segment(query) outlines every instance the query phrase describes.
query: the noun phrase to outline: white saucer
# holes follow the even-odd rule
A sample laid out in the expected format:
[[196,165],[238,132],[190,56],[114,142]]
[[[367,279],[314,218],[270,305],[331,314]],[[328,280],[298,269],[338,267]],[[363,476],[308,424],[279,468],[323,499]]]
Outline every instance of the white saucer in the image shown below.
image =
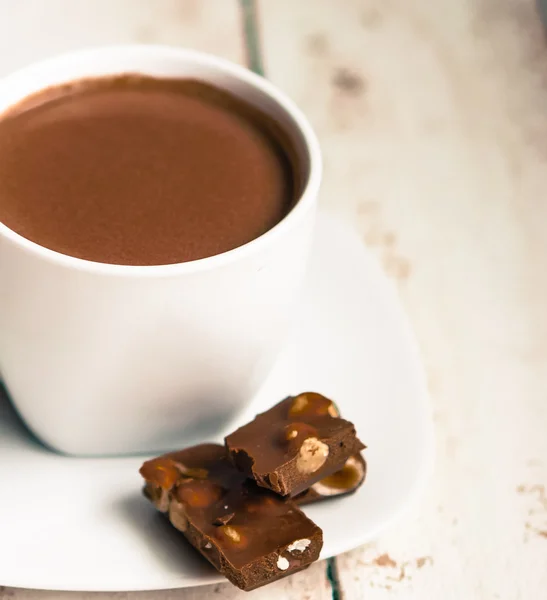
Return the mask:
[[[367,444],[368,479],[355,495],[307,507],[306,513],[324,529],[323,559],[348,550],[370,540],[395,519],[424,486],[432,466],[433,450],[432,424],[424,376],[417,348],[394,290],[356,236],[345,226],[323,214],[319,219],[309,278],[296,331],[268,381],[241,421],[286,396],[310,389],[319,391],[335,399],[346,418],[353,421],[362,440]],[[0,585],[45,589],[100,591],[163,589],[209,584],[222,580],[213,569],[186,545],[182,535],[173,530],[140,495],[141,482],[137,470],[143,458],[77,459],[55,455],[30,438],[4,398],[0,398]],[[218,435],[219,442],[232,425]]]

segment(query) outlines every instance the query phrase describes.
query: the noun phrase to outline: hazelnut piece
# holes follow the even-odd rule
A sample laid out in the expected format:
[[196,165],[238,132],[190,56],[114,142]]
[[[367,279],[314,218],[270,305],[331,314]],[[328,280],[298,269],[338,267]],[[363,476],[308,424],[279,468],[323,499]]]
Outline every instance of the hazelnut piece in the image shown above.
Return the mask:
[[174,460],[162,458],[158,458],[145,462],[140,469],[140,473],[146,481],[160,487],[165,490],[170,490],[175,484],[180,476],[180,472]]
[[278,569],[282,570],[283,571],[288,569],[290,565],[288,559],[282,556],[279,556],[276,564],[277,564]]
[[333,401],[315,392],[305,392],[295,397],[292,402],[288,414],[290,418],[302,416],[323,416],[340,417],[339,412]]
[[144,488],[144,495],[151,501],[158,511],[165,513],[168,511],[170,499],[169,498],[169,491],[151,482],[147,482]]
[[208,476],[208,470],[203,468],[195,467],[187,467],[183,464],[179,465],[181,473],[186,477],[196,479],[206,479]]
[[317,437],[318,433],[316,428],[308,424],[300,422],[293,422],[295,423],[290,423],[284,427],[283,436],[286,441],[290,442],[298,439],[302,441],[308,437]]
[[205,508],[215,503],[222,497],[223,491],[221,487],[207,480],[195,480],[191,479],[177,487],[176,496],[178,501],[193,508]]
[[236,548],[243,549],[248,546],[249,540],[244,534],[242,528],[229,525],[224,525],[219,527],[215,531],[215,537],[225,544]]
[[362,461],[356,455],[348,458],[342,469],[323,479],[313,485],[312,488],[316,493],[322,496],[331,496],[354,490],[364,480],[366,473],[366,469]]
[[169,507],[169,519],[172,525],[178,530],[184,533],[188,528],[188,519],[183,505],[176,501],[172,500]]
[[305,551],[311,543],[311,539],[299,539],[292,542],[287,548],[288,553],[301,553]]
[[304,440],[300,448],[296,461],[296,469],[302,474],[310,474],[315,472],[325,464],[329,454],[329,449],[328,445],[314,437]]

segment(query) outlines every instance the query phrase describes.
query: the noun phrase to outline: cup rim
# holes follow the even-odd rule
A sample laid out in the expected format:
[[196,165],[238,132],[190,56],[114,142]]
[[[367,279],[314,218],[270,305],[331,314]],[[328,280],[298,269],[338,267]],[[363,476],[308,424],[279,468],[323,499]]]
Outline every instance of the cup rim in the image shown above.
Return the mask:
[[22,236],[0,221],[0,234],[23,250],[38,256],[47,262],[60,266],[102,275],[162,277],[188,273],[194,273],[225,266],[243,258],[271,243],[300,220],[316,201],[322,177],[322,161],[319,141],[307,118],[293,100],[268,80],[244,67],[222,57],[189,48],[154,44],[120,44],[90,47],[64,53],[32,63],[7,75],[0,80],[0,89],[9,83],[12,78],[24,77],[62,60],[84,58],[92,54],[134,53],[185,58],[202,65],[214,68],[259,90],[267,95],[288,114],[295,123],[303,141],[309,162],[309,172],[305,186],[292,209],[273,227],[258,237],[236,248],[214,255],[186,262],[158,265],[125,265],[98,262],[71,256],[45,247]]

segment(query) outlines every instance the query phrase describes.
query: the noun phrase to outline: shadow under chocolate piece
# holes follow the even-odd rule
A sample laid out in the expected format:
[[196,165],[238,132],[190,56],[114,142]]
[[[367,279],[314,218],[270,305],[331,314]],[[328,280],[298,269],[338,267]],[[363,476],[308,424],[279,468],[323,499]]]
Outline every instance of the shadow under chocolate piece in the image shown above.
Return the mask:
[[307,392],[294,397],[289,397],[265,412],[257,415],[254,420],[240,428],[225,438],[226,448],[234,465],[243,473],[255,480],[258,485],[284,496],[296,496],[323,479],[342,469],[347,460],[365,447],[358,438],[353,424],[341,418],[338,410],[332,401],[315,392]]
[[202,444],[177,452],[170,453],[144,463],[139,471],[146,482],[143,493],[162,512],[167,514],[172,525],[183,533],[188,540],[215,568],[239,588],[248,591],[306,568],[318,558],[322,545],[322,532],[292,501],[280,498],[258,486],[236,470],[227,458],[225,448],[215,444]]
[[366,471],[367,467],[366,462],[360,453],[348,458],[342,469],[338,471],[314,484],[309,488],[291,499],[297,504],[301,506],[310,504],[326,499],[349,495],[353,493],[363,484],[366,477]]

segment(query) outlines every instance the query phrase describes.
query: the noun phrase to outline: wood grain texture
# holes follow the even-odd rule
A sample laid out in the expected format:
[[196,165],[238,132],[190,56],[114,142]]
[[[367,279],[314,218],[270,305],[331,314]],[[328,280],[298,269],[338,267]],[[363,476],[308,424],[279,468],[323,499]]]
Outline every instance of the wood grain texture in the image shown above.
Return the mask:
[[[419,339],[426,364],[437,426],[437,470],[430,489],[423,502],[376,542],[337,558],[341,596],[347,600],[427,599],[516,600],[543,597],[547,584],[547,238],[544,234],[547,212],[547,46],[533,0],[271,0],[261,0],[258,5],[266,74],[300,103],[319,133],[325,156],[325,181],[320,202],[350,219],[388,274],[397,281],[401,297]],[[98,42],[136,35],[123,27],[130,5],[140,5],[153,39],[201,47],[242,61],[237,16],[224,0],[196,2],[100,1],[117,16],[88,25]],[[198,589],[136,594],[88,594],[0,590],[0,599],[51,600],[131,599],[174,600],[248,597],[227,584]],[[260,599],[327,600],[333,596],[323,562],[304,572],[254,593]],[[189,13],[175,26],[169,14],[176,8]],[[20,44],[16,60],[26,60],[31,53]],[[16,0],[2,1],[0,11],[13,10]],[[221,17],[229,20],[222,35],[218,32]]]
[[261,600],[332,600],[330,585],[325,577],[325,561],[313,565],[304,572],[269,585],[256,591],[250,597],[248,592],[244,592],[227,583],[190,589],[185,589],[144,592],[97,593],[65,592],[48,592],[0,587],[0,600],[173,600],[240,600],[254,598]]
[[49,0],[45,2],[41,0],[0,0],[0,76],[33,61],[63,52],[88,46],[124,43],[154,43],[184,46],[206,51],[223,56],[237,62],[245,62],[245,51],[242,42],[240,14],[238,0]]
[[262,0],[264,43],[268,76],[294,96],[313,121],[323,144],[326,168],[322,202],[351,219],[390,277],[395,279],[421,345],[429,376],[437,427],[437,471],[423,505],[375,543],[338,558],[342,595],[347,599],[422,598],[541,598],[547,583],[547,514],[544,491],[547,480],[547,283],[547,238],[543,233],[547,217],[547,44],[532,0],[407,1],[361,0],[298,2]]

